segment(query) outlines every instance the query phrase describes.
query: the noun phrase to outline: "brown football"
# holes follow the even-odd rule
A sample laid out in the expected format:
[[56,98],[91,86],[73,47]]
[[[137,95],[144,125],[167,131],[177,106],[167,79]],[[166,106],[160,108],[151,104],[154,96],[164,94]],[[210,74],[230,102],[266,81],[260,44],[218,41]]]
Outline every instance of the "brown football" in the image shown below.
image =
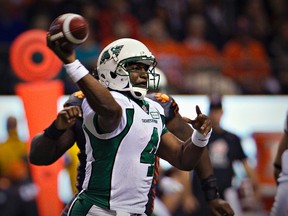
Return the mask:
[[82,16],[78,14],[72,13],[67,13],[59,16],[52,22],[49,28],[49,31],[51,38],[52,41],[59,41],[59,44],[60,42],[62,48],[67,51],[75,48],[81,44],[85,42],[89,34],[89,26],[87,20]]

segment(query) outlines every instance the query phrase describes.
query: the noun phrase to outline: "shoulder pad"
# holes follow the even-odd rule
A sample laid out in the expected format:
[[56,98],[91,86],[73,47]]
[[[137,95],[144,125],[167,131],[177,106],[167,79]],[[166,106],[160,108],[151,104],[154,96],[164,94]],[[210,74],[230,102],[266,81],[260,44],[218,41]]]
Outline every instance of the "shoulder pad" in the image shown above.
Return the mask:
[[85,96],[82,91],[79,91],[75,92],[71,95],[69,96],[68,100],[64,103],[64,107],[71,106],[77,106],[81,107],[83,100],[85,97]]
[[160,93],[149,93],[151,94],[147,94],[147,97],[154,101],[158,103],[163,107],[165,115],[165,121],[166,123],[175,117],[175,115],[179,112],[179,108],[178,105],[174,99],[174,98],[166,94]]

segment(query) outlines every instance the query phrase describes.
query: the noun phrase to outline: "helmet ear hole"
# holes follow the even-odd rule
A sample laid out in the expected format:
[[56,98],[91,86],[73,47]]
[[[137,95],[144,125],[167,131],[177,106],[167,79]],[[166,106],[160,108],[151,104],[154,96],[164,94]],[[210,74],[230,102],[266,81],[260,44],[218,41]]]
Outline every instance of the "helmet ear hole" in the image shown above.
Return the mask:
[[118,75],[114,72],[110,71],[110,74],[111,78],[115,79],[117,76]]

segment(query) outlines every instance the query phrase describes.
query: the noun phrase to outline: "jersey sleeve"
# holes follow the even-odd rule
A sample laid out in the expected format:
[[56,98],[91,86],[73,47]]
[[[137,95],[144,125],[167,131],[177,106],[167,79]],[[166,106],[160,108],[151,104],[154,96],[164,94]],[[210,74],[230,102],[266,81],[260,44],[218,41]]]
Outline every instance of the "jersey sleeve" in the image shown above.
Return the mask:
[[63,106],[65,107],[74,106],[79,106],[81,108],[82,103],[85,97],[82,91],[79,91],[75,92],[71,95],[69,97],[66,102],[65,102]]
[[178,105],[174,99],[174,98],[166,94],[160,93],[152,93],[147,95],[148,98],[158,103],[163,107],[165,116],[165,120],[166,124],[168,122],[175,117],[175,115],[179,112],[179,108]]

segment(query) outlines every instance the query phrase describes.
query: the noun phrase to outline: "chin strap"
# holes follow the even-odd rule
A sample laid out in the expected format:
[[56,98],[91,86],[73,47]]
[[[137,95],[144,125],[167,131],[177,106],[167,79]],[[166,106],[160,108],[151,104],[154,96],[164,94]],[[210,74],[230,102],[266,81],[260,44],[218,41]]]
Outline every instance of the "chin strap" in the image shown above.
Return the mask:
[[[147,92],[147,89],[143,88],[134,87],[130,87],[130,92],[134,98],[138,99],[142,99],[146,96]],[[136,94],[138,93],[139,95]]]

